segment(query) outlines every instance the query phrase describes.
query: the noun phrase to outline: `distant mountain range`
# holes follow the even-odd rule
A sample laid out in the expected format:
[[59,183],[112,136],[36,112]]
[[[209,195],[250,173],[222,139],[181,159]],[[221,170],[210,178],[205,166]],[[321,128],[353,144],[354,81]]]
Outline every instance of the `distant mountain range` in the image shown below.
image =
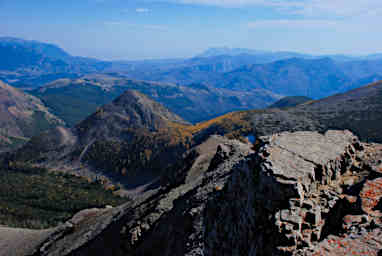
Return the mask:
[[314,58],[314,56],[312,55],[286,51],[269,51],[240,48],[219,47],[215,48],[210,48],[195,57],[206,58],[220,56],[233,56],[248,55],[257,56],[259,62],[271,62],[276,61],[281,59],[294,58]]
[[[209,50],[205,53],[190,59],[174,59],[108,62],[80,57],[73,57],[55,45],[12,38],[0,38],[0,51],[3,57],[0,61],[0,79],[12,86],[22,88],[38,98],[51,114],[64,121],[69,126],[73,126],[95,111],[101,106],[110,102],[127,90],[134,89],[161,103],[175,113],[191,123],[195,123],[213,118],[232,111],[264,108],[285,96],[302,96],[317,99],[344,92],[375,81],[382,79],[382,61],[379,54],[365,57],[348,57],[347,61],[338,61],[339,56],[322,58],[290,52],[270,52],[223,48]],[[36,133],[31,132],[22,136],[28,138]]]
[[166,63],[158,63],[142,62],[131,63],[131,66],[119,71],[129,77],[145,80],[176,83],[184,85],[195,83],[206,83],[213,87],[229,89],[229,90],[246,91],[254,89],[264,89],[281,95],[290,96],[301,95],[317,99],[329,96],[336,93],[340,93],[379,80],[382,76],[382,59],[380,54],[358,57],[340,55],[315,56],[290,52],[270,52],[254,51],[243,49],[218,48],[209,50],[205,53],[190,59],[182,60]]
[[245,92],[235,91],[222,88],[217,88],[202,84],[193,84],[186,86],[177,85],[168,83],[162,83],[133,80],[122,76],[102,74],[96,75],[86,75],[78,79],[59,79],[29,92],[33,95],[41,99],[51,110],[51,111],[64,120],[69,126],[73,126],[93,112],[100,106],[110,102],[128,89],[133,89],[144,93],[164,105],[172,111],[188,121],[194,123],[209,119],[234,110],[245,110],[266,107],[269,103],[280,99],[282,96],[263,89],[256,89]]
[[352,81],[350,77],[346,76],[339,66],[332,60],[328,58],[323,59],[311,60],[293,58],[266,64],[260,64],[245,66],[230,72],[223,74],[221,78],[215,81],[216,86],[224,88],[230,88],[236,90],[250,90],[256,88],[260,88],[272,91],[284,95],[292,96],[297,95],[301,95],[313,98],[320,98],[329,96],[335,93],[346,91],[347,87],[351,87]]
[[277,94],[288,96],[301,95],[316,98],[326,97],[334,93],[339,93],[375,81],[382,76],[382,54],[376,54],[360,57],[341,55],[316,56],[291,52],[274,52],[229,48],[212,48],[194,58],[132,61],[102,61],[88,58],[76,57],[70,55],[55,45],[12,38],[0,38],[0,52],[4,57],[0,62],[0,79],[11,85],[26,89],[35,88],[58,79],[66,78],[75,79],[87,74],[96,73],[112,73],[133,79],[150,81],[167,82],[186,86],[192,84],[207,84],[213,87],[224,88],[230,90],[240,90],[265,89]]
[[281,59],[294,58],[314,59],[315,58],[330,58],[337,61],[343,61],[366,60],[378,60],[382,59],[382,55],[381,53],[357,56],[353,55],[338,54],[324,55],[317,55],[307,54],[289,51],[272,51],[258,50],[243,48],[217,47],[215,48],[210,48],[195,57],[205,58],[224,55],[228,56],[249,55],[255,55],[259,57],[265,57],[264,62],[271,62],[276,61]]
[[[0,79],[12,86],[22,88],[38,98],[48,111],[62,120],[69,126],[73,126],[95,111],[101,106],[110,102],[127,90],[134,89],[161,103],[175,113],[191,123],[195,123],[213,118],[232,111],[264,108],[285,96],[302,96],[317,99],[344,92],[375,81],[382,79],[382,61],[379,54],[362,57],[345,56],[347,60],[338,61],[339,55],[324,58],[291,52],[269,52],[244,49],[216,48],[190,59],[174,59],[106,62],[98,60],[72,56],[55,45],[12,38],[0,38],[0,51],[3,57],[0,61]],[[29,137],[36,134],[32,132],[24,136]]]
[[176,83],[186,85],[194,83],[206,83],[213,87],[239,91],[249,91],[255,89],[264,89],[281,95],[290,96],[301,95],[317,99],[346,91],[378,80],[382,75],[382,60],[337,62],[330,58],[310,59],[294,58],[279,60],[274,62],[263,64],[251,64],[254,57],[247,55],[241,56],[220,56],[203,59],[192,59],[187,63],[195,63],[190,65],[180,64],[175,67],[170,66],[168,69],[156,69],[140,70],[140,69],[124,72],[125,76],[134,77],[139,79],[155,81]]

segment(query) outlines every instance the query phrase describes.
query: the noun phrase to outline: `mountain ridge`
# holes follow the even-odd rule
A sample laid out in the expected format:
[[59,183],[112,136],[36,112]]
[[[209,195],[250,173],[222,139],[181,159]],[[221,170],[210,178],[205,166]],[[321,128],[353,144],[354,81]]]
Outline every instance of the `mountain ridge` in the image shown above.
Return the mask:
[[7,161],[18,162],[25,162],[42,166],[87,177],[95,181],[101,177],[108,185],[120,183],[124,186],[134,189],[141,185],[155,181],[165,169],[169,165],[175,161],[186,149],[190,143],[187,138],[178,127],[188,126],[188,123],[158,103],[146,96],[136,91],[129,90],[112,102],[101,107],[94,113],[71,129],[62,127],[58,127],[43,134],[34,137],[19,150],[10,154]]
[[[328,77],[326,81],[320,81],[324,86],[317,96],[311,95],[304,95],[317,98],[328,96],[332,93],[344,92],[345,90],[354,88],[373,81],[376,77],[381,75],[380,68],[382,62],[377,55],[370,58],[355,57],[348,61],[338,61],[337,59],[346,58],[336,55],[311,56],[297,53],[281,52],[279,57],[265,60],[255,51],[254,55],[246,53],[235,55],[219,55],[207,57],[196,56],[188,59],[164,60],[122,61],[105,61],[81,57],[75,57],[71,56],[55,45],[19,39],[12,39],[8,44],[13,42],[14,46],[4,50],[3,66],[0,62],[0,78],[12,85],[23,88],[35,88],[45,83],[53,81],[58,78],[78,78],[86,74],[97,72],[111,73],[120,73],[133,79],[156,81],[187,85],[195,83],[206,83],[214,87],[223,87],[244,90],[254,87],[249,86],[255,81],[255,88],[261,86],[270,86],[269,77],[280,76],[278,81],[270,81],[277,85],[275,93],[280,93],[280,86],[286,90],[290,84],[296,84],[301,87],[301,81],[296,78],[300,76],[305,79],[304,83],[310,83],[307,88],[315,86],[314,81],[321,77],[314,74],[318,72],[324,77]],[[269,69],[269,64],[287,59],[292,59],[296,64],[300,58],[307,63],[308,67],[290,68],[284,67],[284,72],[290,72],[290,76],[280,74]],[[265,66],[258,71],[240,73],[245,66],[260,64]],[[327,58],[333,60],[334,65],[329,63],[331,68],[321,65],[320,60]],[[305,87],[305,91],[281,93],[285,96],[300,95],[308,94]],[[316,62],[316,68],[309,69],[309,62]],[[327,84],[335,89],[325,94]],[[230,72],[235,72],[235,78],[230,78]],[[264,73],[271,73],[265,77]]]

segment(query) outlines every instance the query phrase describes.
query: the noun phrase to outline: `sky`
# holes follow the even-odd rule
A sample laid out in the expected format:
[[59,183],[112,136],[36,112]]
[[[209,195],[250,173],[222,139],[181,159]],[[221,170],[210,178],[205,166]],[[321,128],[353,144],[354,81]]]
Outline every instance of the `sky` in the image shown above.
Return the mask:
[[64,0],[0,0],[0,36],[9,36],[52,43],[56,44],[73,55],[91,57],[108,60],[120,60],[191,57],[211,47],[220,47],[245,48],[274,51],[294,51],[315,54],[347,54],[358,55],[376,53],[382,53],[382,0],[376,0]]

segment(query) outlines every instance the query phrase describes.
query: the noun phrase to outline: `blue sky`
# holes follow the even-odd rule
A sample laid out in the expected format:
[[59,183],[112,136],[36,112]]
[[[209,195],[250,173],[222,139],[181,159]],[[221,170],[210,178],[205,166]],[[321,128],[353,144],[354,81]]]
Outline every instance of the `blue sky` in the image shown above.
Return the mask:
[[0,0],[0,36],[11,36],[48,42],[57,44],[73,55],[94,57],[104,59],[131,59],[187,57],[197,54],[210,47],[224,46],[276,51],[284,50],[318,54],[344,53],[349,54],[364,54],[382,52],[382,35],[380,27],[382,23],[382,0],[199,0],[36,0]]

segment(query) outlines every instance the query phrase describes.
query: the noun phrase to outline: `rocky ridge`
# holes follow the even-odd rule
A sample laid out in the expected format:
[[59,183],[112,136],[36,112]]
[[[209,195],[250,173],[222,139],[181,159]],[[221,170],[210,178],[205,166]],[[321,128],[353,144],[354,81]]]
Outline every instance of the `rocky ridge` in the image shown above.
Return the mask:
[[[313,132],[282,133],[260,138],[254,146],[218,136],[210,137],[208,148],[216,148],[216,154],[207,156],[201,145],[198,150],[190,150],[186,169],[176,174],[179,178],[168,176],[169,182],[156,190],[142,195],[135,200],[117,208],[85,211],[59,228],[29,255],[159,255],[208,255],[378,255],[382,249],[381,223],[382,211],[381,205],[382,191],[382,145],[363,143],[349,131],[329,131],[324,134]],[[187,179],[192,174],[193,179]]]

